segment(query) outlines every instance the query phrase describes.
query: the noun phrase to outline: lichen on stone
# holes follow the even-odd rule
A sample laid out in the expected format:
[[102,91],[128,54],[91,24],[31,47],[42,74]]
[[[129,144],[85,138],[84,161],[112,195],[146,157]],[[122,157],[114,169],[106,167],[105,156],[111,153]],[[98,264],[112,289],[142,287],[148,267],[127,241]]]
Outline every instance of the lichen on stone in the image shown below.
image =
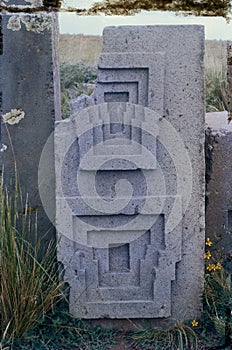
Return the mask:
[[19,31],[21,29],[21,25],[19,16],[14,16],[10,17],[7,25],[7,29],[11,29],[13,31]]
[[0,147],[1,147],[0,150],[0,152],[5,152],[7,149],[8,148],[7,145],[6,145],[2,143]]
[[25,112],[21,109],[11,109],[11,111],[2,115],[3,121],[11,125],[18,124],[25,116]]
[[9,18],[8,25],[7,23],[7,28],[12,30],[15,31],[19,31],[21,28],[21,23],[23,23],[26,27],[27,31],[29,31],[34,32],[39,34],[43,32],[47,29],[50,29],[52,21],[51,16],[41,13],[38,13],[34,14],[25,14],[15,15]]
[[30,31],[37,33],[41,33],[45,30],[50,28],[52,22],[51,17],[43,14],[28,14],[30,15],[25,15],[21,16],[21,20],[25,25],[27,30]]

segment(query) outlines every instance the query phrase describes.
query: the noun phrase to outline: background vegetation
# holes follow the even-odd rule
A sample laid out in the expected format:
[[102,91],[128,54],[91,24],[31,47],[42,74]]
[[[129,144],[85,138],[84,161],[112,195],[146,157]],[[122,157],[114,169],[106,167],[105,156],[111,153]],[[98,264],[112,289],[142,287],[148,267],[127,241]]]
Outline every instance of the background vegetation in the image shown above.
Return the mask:
[[61,95],[62,119],[70,117],[70,100],[75,99],[82,94],[90,95],[93,91],[96,80],[97,74],[97,68],[95,67],[86,66],[80,63],[73,65],[68,65],[62,64],[60,68],[61,86]]
[[[61,65],[61,91],[62,113],[62,117],[66,118],[70,116],[70,100],[75,99],[82,94],[90,95],[93,92],[96,81],[97,73],[97,68],[86,66],[82,64],[77,64],[75,65]],[[227,90],[227,73],[225,68],[221,65],[212,66],[206,67],[205,76],[206,111],[207,112],[212,112],[229,110]]]

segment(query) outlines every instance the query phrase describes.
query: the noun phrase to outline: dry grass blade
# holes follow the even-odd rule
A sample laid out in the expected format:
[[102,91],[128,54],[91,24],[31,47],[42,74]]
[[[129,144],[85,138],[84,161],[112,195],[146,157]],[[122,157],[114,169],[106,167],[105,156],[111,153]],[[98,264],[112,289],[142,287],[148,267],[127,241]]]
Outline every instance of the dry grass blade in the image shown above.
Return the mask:
[[[17,210],[18,196],[17,190],[12,201],[7,192],[4,188],[1,179],[0,188],[0,290],[0,315],[1,327],[0,329],[2,341],[7,339],[11,341],[16,338],[21,338],[34,326],[43,319],[44,316],[62,296],[60,289],[63,283],[59,281],[59,278],[56,267],[56,257],[54,244],[50,244],[42,259],[39,262],[39,258],[40,241],[33,247],[31,243],[36,233],[36,228],[32,227],[27,210],[28,206],[26,202],[24,212]],[[22,232],[18,232],[17,226],[20,219]]]
[[198,350],[198,338],[196,334],[192,328],[180,322],[176,322],[174,325],[166,329],[161,329],[157,328],[151,329],[141,329],[130,335],[130,339],[135,349],[139,349],[143,348],[145,349],[168,350],[183,350],[187,349],[192,350]]

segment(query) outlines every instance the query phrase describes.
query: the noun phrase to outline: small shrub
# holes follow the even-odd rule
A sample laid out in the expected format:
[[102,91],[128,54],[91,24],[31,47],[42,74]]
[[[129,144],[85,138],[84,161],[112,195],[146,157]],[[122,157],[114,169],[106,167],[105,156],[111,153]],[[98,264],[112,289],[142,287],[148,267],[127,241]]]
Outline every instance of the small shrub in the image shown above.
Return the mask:
[[87,84],[91,84],[94,86],[96,80],[97,74],[97,68],[93,67],[86,66],[82,64],[70,65],[66,65],[62,64],[60,68],[61,94],[62,118],[64,119],[70,116],[70,108],[69,101],[76,98],[80,95],[84,93],[84,94],[89,95],[93,92],[93,87],[91,89]]

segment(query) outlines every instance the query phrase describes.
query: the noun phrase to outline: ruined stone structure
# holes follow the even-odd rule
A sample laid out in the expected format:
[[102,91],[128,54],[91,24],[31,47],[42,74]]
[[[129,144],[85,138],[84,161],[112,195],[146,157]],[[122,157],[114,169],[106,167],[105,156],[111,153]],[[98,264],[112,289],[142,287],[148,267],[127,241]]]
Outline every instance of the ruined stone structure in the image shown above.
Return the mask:
[[206,114],[206,162],[207,166],[206,207],[206,236],[210,238],[214,244],[214,248],[217,252],[217,255],[222,257],[227,267],[231,270],[232,266],[231,265],[232,251],[231,247],[232,217],[232,180],[231,163],[232,141],[232,123],[228,124],[228,112],[224,111],[225,112],[209,113]]
[[109,27],[104,30],[102,53],[99,60],[98,82],[93,95],[96,105],[86,108],[65,121],[58,122],[55,134],[57,186],[56,190],[57,220],[58,235],[61,239],[57,256],[66,269],[65,278],[70,285],[70,310],[75,316],[85,318],[155,318],[188,319],[200,313],[204,270],[204,120],[204,34],[202,26],[127,26],[122,27]]
[[[65,279],[70,283],[70,310],[74,316],[85,318],[115,318],[184,319],[196,317],[201,308],[200,300],[204,270],[203,252],[204,248],[204,74],[203,60],[204,46],[203,28],[199,26],[140,26],[134,27],[109,27],[104,30],[102,52],[99,60],[98,82],[93,95],[85,104],[90,106],[66,120],[57,123],[55,153],[57,174],[56,201],[57,206],[56,223],[61,240],[57,256],[65,268]],[[47,12],[23,13],[24,7],[32,9],[43,5],[41,1],[22,1],[18,5],[23,9],[21,13],[3,13],[0,18],[0,107],[6,122],[2,124],[1,139],[3,152],[1,159],[4,165],[5,182],[10,189],[14,178],[16,161],[22,192],[29,194],[29,203],[32,213],[38,212],[38,232],[43,234],[51,228],[55,214],[55,176],[53,142],[54,121],[60,119],[59,75],[57,51],[58,28],[56,15]],[[218,241],[225,257],[231,260],[232,207],[231,202],[231,124],[227,124],[227,113],[207,114],[206,148],[207,170],[207,182],[206,233],[214,242]],[[231,93],[231,43],[228,43],[228,77],[229,97]],[[41,164],[39,159],[46,142],[45,157]],[[14,0],[6,2],[6,7],[14,4]]]
[[[5,184],[9,189],[14,188],[15,170],[15,162],[17,167],[21,190],[24,195],[28,194],[29,205],[32,215],[37,212],[38,218],[38,232],[42,236],[53,227],[44,210],[39,193],[38,174],[40,156],[47,139],[54,128],[55,117],[59,119],[60,115],[59,72],[58,47],[57,42],[59,33],[57,15],[53,13],[41,12],[33,12],[33,8],[40,5],[38,1],[17,1],[15,5],[20,6],[22,12],[9,14],[5,11],[1,16],[2,25],[0,38],[1,48],[0,62],[1,70],[0,86],[2,103],[2,112],[4,119],[10,118],[14,122],[10,124],[9,120],[1,126],[1,142],[8,147],[1,155],[5,176]],[[47,164],[40,182],[44,192],[53,187],[53,199],[50,203],[54,216],[55,203],[54,190],[54,156],[53,145],[51,144]],[[10,1],[5,4],[10,7],[14,5],[14,1]],[[23,13],[27,8],[31,9],[31,13]]]
[[228,111],[209,113],[206,114],[206,236],[210,238],[214,243],[213,249],[217,251],[217,255],[224,261],[225,267],[231,271],[232,267],[232,240],[231,236],[232,228],[232,178],[231,163],[232,141],[231,107],[232,95],[232,63],[231,54],[232,50],[231,41],[227,41],[227,101],[225,107]]

